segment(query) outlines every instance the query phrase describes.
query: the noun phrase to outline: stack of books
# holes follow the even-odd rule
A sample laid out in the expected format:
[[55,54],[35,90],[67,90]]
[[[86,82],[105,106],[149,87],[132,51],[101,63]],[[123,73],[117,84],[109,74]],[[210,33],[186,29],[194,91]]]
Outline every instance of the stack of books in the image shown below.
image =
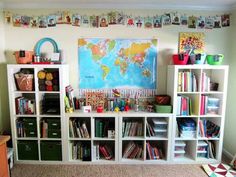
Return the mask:
[[143,136],[143,122],[139,121],[126,120],[128,121],[123,121],[123,126],[122,124],[123,130],[123,132],[122,133],[123,137],[132,136]]
[[22,97],[19,97],[15,98],[15,104],[16,114],[35,114],[35,101],[33,100]]
[[183,116],[188,116],[192,114],[192,103],[190,98],[186,96],[184,96],[178,95],[177,98],[177,113],[175,114]]
[[130,141],[125,147],[123,153],[123,158],[138,159],[142,159],[143,157],[143,147],[137,143],[132,141]]
[[108,137],[108,132],[109,130],[113,130],[113,132],[115,128],[113,127],[115,126],[113,121],[101,119],[96,118],[95,121],[95,137],[100,137],[100,138],[104,137]]
[[98,143],[96,143],[95,145],[94,143],[93,149],[93,153],[94,155],[96,160],[104,159],[107,160],[112,160],[114,158],[114,154],[111,148],[109,148],[111,147],[105,144],[106,145],[102,145]]
[[199,123],[199,135],[200,137],[215,138],[219,138],[220,132],[220,127],[212,122],[208,120],[204,119],[202,120],[200,120]]
[[188,71],[183,71],[178,73],[178,92],[196,92],[197,90],[197,79],[195,73]]
[[72,147],[72,159],[75,160],[90,161],[91,161],[91,154],[90,145],[87,143],[77,142],[73,142],[75,143],[71,143]]
[[157,147],[155,147],[149,144],[151,143],[147,142],[146,144],[147,152],[147,159],[152,160],[163,159],[163,154],[161,149]]
[[194,138],[196,134],[196,123],[193,119],[189,118],[184,119],[180,118],[181,119],[177,119],[178,129],[178,131],[179,137],[184,138]]
[[69,129],[70,137],[75,138],[90,138],[90,135],[88,131],[87,126],[85,121],[82,121],[74,119],[70,119],[69,122]]

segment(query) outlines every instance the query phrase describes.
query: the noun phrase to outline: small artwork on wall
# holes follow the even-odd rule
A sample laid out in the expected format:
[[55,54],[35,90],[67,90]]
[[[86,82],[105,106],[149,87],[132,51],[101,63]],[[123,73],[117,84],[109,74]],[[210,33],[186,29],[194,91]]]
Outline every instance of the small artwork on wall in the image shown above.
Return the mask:
[[56,25],[56,16],[54,15],[49,15],[47,18],[47,23],[48,27],[55,27]]
[[40,16],[38,22],[39,20],[39,28],[46,28],[47,26],[47,20],[46,16]]
[[197,19],[198,18],[194,16],[190,16],[188,19],[188,28],[196,28]]
[[221,16],[221,19],[222,27],[225,27],[230,26],[230,15],[229,14],[225,14]]
[[72,26],[78,26],[79,28],[81,21],[81,16],[77,14],[73,14],[72,17]]
[[179,35],[179,53],[184,53],[195,54],[204,52],[205,42],[205,34],[200,32],[181,32]]
[[199,18],[198,16],[197,23],[197,28],[200,29],[204,29],[205,27],[205,17],[201,16]]
[[33,28],[38,28],[38,17],[35,16],[31,18],[30,23],[30,27]]
[[188,18],[186,14],[182,15],[180,17],[180,24],[183,25],[187,25],[188,23]]

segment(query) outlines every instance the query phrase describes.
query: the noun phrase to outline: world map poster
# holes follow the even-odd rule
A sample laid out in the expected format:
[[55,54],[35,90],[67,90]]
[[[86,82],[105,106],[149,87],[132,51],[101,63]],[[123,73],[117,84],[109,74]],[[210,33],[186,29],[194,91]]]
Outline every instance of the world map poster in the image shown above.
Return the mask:
[[82,89],[110,89],[114,88],[125,89],[156,89],[157,81],[156,82],[157,74],[157,39],[96,39],[78,39],[78,47],[79,75],[80,73],[79,88]]

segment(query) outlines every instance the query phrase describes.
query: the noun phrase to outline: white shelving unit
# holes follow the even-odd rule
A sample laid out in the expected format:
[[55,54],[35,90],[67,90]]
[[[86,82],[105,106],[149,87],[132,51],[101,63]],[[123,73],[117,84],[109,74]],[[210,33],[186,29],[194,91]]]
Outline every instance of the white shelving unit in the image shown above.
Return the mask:
[[[66,139],[67,143],[66,150],[66,161],[70,163],[118,163],[118,151],[119,147],[118,140],[118,114],[110,112],[111,113],[89,113],[76,112],[72,113],[66,113]],[[85,123],[87,129],[89,133],[89,137],[79,137],[77,133],[77,135],[72,135],[73,128],[76,128],[79,132],[78,127],[78,121],[81,128],[81,124]],[[83,148],[83,145],[87,145],[86,150],[84,151],[89,151],[90,154],[88,158],[83,159],[78,151],[76,150],[73,151],[73,145],[76,143],[80,143]],[[106,159],[100,151],[99,147],[103,147],[106,146],[112,153],[112,159]],[[114,136],[108,136],[108,130],[114,130]],[[83,154],[87,153],[82,150]],[[72,122],[76,123],[72,125]],[[97,147],[98,149],[96,149],[96,145]],[[107,128],[104,127],[107,126]],[[76,153],[76,158],[75,156]]]
[[[15,161],[23,163],[27,162],[38,163],[59,163],[66,160],[64,156],[66,152],[64,146],[65,142],[64,123],[64,103],[65,87],[69,84],[68,69],[68,65],[42,65],[38,64],[34,65],[32,64],[28,65],[23,64],[19,65],[11,65],[13,64],[7,66],[8,77],[9,97],[11,124],[13,145],[15,154]],[[32,91],[23,91],[18,88],[14,75],[21,70],[25,70],[33,74],[32,87]],[[39,71],[43,71],[54,73],[54,81],[55,91],[41,91],[43,88],[39,88],[40,83],[42,86],[43,80],[40,82],[37,75]],[[55,107],[56,112],[51,112],[48,110],[43,109],[44,99],[49,96],[54,95],[59,102],[57,108]],[[55,160],[46,157],[42,154],[46,151],[45,147],[49,147],[50,142],[52,146],[58,148],[59,155],[59,159]],[[56,129],[48,129],[48,132],[46,132],[45,137],[42,137],[43,131],[41,126],[43,120],[48,120],[48,127],[53,126],[58,128]],[[34,112],[32,114],[28,111],[24,112],[19,112],[18,109],[28,110],[29,106],[29,103],[32,103]],[[20,99],[26,99],[25,102]],[[56,89],[56,85],[58,86]]]
[[[169,114],[130,111],[126,112],[84,113],[80,111],[76,111],[72,113],[65,113],[64,99],[65,93],[65,87],[69,84],[68,69],[68,65],[8,65],[8,76],[9,96],[11,123],[13,144],[17,163],[34,163],[53,164],[57,163],[78,164],[114,164],[118,163],[129,164],[142,164],[199,163],[212,163],[221,161],[225,114],[228,71],[228,66],[190,65],[176,65],[168,66],[167,87],[167,94],[170,95],[173,107],[173,113]],[[37,75],[40,70],[58,71],[59,75],[59,89],[55,91],[41,91],[39,88],[39,81]],[[21,91],[17,89],[14,74],[22,69],[30,70],[33,74],[33,87],[32,91]],[[57,95],[59,98],[59,107],[60,111],[56,114],[52,114],[42,109],[45,95]],[[199,123],[209,121],[220,127],[220,131],[219,136],[207,137],[201,135]],[[177,121],[185,120],[192,119],[195,123],[195,132],[190,136],[179,136]],[[18,105],[15,103],[23,97],[29,100],[33,100],[34,109],[33,114],[19,114]],[[185,88],[178,86],[185,83],[179,81],[179,77],[183,78],[187,76],[181,76],[179,72],[185,72],[194,73],[196,80],[196,88],[193,90],[193,85]],[[44,159],[45,145],[53,145],[61,151],[60,154],[61,158],[56,160]],[[191,102],[191,109],[188,113],[179,111],[178,96],[188,97]],[[217,109],[205,109],[203,115],[202,103],[202,96],[218,100]],[[51,136],[42,136],[42,126],[44,122],[48,122],[48,126],[53,126],[60,127],[58,131],[51,132]],[[203,155],[206,153],[205,142],[210,142],[215,146],[214,158],[208,158]],[[27,125],[36,127],[31,131],[31,129],[24,134],[20,134],[18,121],[21,122],[28,121]],[[218,90],[207,89],[203,85],[202,77],[209,78],[207,83],[211,82],[218,83]],[[140,153],[135,155],[135,152],[124,155],[127,148],[130,142],[134,142],[135,146]],[[106,159],[98,147],[106,147],[112,153],[112,158]],[[78,134],[78,129],[81,125],[86,126],[88,136]],[[35,149],[34,153],[29,156],[25,155],[27,152],[27,147],[30,153],[31,149]],[[157,153],[163,153],[162,158],[158,158]],[[108,129],[110,134],[113,130],[114,136],[108,136]],[[162,152],[155,152],[156,149]],[[85,156],[80,155],[85,152]]]
[[[172,147],[171,158],[174,163],[207,163],[220,162],[221,160],[223,137],[225,117],[226,97],[227,90],[228,72],[228,66],[199,65],[172,65],[168,66],[167,87],[167,94],[172,97],[173,113],[173,130]],[[207,120],[211,122],[220,127],[220,131],[219,136],[215,137],[201,137],[200,133],[200,121],[204,121],[202,120]],[[196,132],[193,136],[187,137],[179,137],[179,134],[177,122],[186,121],[186,119],[190,119],[194,120],[196,127]],[[211,142],[215,146],[214,158],[208,158],[207,155],[200,155],[201,152],[198,153],[198,149],[201,145],[202,141]],[[180,103],[179,100],[179,96],[185,97],[189,97],[191,103],[188,102],[188,106],[192,109],[186,114],[183,110],[187,106],[184,105],[184,101]],[[205,109],[210,109],[209,102],[209,98],[214,98],[218,99],[219,106],[212,111]],[[185,143],[184,152],[186,153],[180,153],[181,149],[180,147],[176,147],[179,142],[180,141]],[[209,82],[218,83],[218,89],[209,88]],[[197,88],[193,89],[193,77],[197,78],[196,79],[196,87]],[[202,96],[207,96],[208,100],[204,97]],[[205,100],[207,103],[203,104]],[[179,151],[175,152],[177,148]],[[188,82],[190,85],[188,88]],[[203,79],[208,78],[210,79]]]

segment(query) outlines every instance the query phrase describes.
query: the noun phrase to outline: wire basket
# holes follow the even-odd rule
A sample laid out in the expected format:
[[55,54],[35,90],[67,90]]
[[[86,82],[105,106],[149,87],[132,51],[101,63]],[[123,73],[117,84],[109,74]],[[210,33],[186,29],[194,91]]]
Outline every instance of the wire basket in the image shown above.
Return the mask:
[[32,91],[33,89],[33,74],[25,74],[21,73],[18,73],[14,74],[16,82],[16,86],[19,91]]

